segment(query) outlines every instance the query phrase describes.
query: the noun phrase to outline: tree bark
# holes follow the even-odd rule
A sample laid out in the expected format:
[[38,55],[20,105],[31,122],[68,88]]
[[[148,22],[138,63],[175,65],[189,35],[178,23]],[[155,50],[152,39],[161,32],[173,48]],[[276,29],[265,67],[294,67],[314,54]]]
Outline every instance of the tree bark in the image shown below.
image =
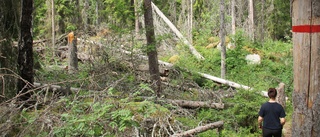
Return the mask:
[[[33,88],[30,85],[32,84],[34,80],[33,61],[33,50],[32,46],[33,46],[32,25],[33,0],[24,0],[22,1],[21,2],[21,9],[20,30],[20,37],[18,47],[18,72],[21,78],[19,79],[18,80],[17,89],[18,89],[17,93],[26,93],[29,89]],[[31,94],[26,94],[19,99],[23,100],[28,100],[30,98]]]
[[225,8],[224,10],[225,5],[224,0],[220,0],[220,37],[221,43],[220,41],[221,45],[221,78],[224,79],[225,79],[226,75],[226,53],[225,36],[225,21],[224,23],[225,17]]
[[161,95],[161,83],[159,70],[158,61],[158,56],[156,45],[155,35],[154,28],[152,12],[151,0],[144,0],[144,12],[145,24],[147,43],[147,51],[149,68],[149,72],[151,76],[151,79],[155,85],[153,89],[157,92],[156,93],[157,97],[160,97]]
[[292,21],[293,42],[294,78],[294,90],[292,95],[293,99],[293,109],[294,109],[292,121],[292,136],[315,137],[320,137],[320,116],[320,82],[320,64],[319,60],[320,56],[320,50],[319,52],[320,44],[320,0],[294,0],[292,6],[293,6]]
[[197,127],[193,129],[186,131],[185,132],[172,135],[171,137],[188,137],[193,135],[199,133],[206,131],[210,129],[221,128],[223,126],[224,122],[223,121],[220,121],[212,123],[206,125]]
[[73,73],[78,70],[78,66],[77,49],[77,39],[75,37],[73,32],[72,32],[68,34],[68,44],[69,56],[68,60],[69,58],[68,64],[69,62],[68,67],[68,71],[69,73]]

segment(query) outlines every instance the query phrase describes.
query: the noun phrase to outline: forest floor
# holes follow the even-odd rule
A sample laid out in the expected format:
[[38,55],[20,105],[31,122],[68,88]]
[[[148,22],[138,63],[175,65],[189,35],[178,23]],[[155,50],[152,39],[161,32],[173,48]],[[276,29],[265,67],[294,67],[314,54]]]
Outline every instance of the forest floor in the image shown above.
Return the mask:
[[284,126],[283,133],[284,137],[291,137],[292,136],[291,133],[292,121],[290,120],[288,120]]

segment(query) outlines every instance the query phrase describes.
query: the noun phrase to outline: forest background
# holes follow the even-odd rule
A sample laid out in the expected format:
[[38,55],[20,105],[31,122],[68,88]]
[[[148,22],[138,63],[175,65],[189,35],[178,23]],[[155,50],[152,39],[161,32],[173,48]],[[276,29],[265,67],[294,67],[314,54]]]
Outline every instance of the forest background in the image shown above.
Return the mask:
[[[1,97],[1,118],[0,133],[5,136],[149,136],[170,136],[204,125],[218,121],[223,121],[223,128],[201,132],[196,136],[257,136],[262,133],[257,124],[257,115],[260,105],[268,99],[260,94],[270,87],[277,87],[281,82],[285,84],[285,93],[288,97],[286,109],[289,122],[292,114],[291,95],[293,89],[292,58],[292,43],[290,2],[283,0],[227,0],[223,1],[213,0],[153,0],[154,3],[205,59],[200,61],[192,55],[187,47],[176,35],[157,13],[153,12],[157,47],[159,60],[174,64],[162,83],[162,90],[160,99],[155,99],[154,83],[150,82],[149,78],[147,61],[139,58],[147,53],[145,35],[143,1],[133,0],[34,0],[33,27],[34,52],[34,80],[39,83],[53,85],[59,85],[60,89],[42,85],[35,89],[32,98],[37,104],[20,111],[20,104],[15,101],[16,97],[17,61],[17,41],[19,41],[19,24],[21,4],[19,0],[3,0],[0,5],[0,38],[1,50],[0,55]],[[232,87],[202,77],[198,72],[220,77],[221,73],[221,51],[216,47],[220,41],[221,25],[225,33],[225,45],[232,44],[233,49],[226,49],[226,70],[225,79],[251,87],[251,91]],[[72,31],[77,38],[79,64],[77,73],[68,73],[68,64],[65,49],[68,44],[67,36]],[[179,106],[175,99],[193,101],[214,102],[225,105],[223,109],[200,107],[193,108]],[[261,58],[260,64],[249,64],[245,58],[249,54],[258,54]],[[160,72],[166,70],[168,66],[160,67]],[[221,20],[222,13],[226,17]],[[71,88],[82,89],[76,91]]]

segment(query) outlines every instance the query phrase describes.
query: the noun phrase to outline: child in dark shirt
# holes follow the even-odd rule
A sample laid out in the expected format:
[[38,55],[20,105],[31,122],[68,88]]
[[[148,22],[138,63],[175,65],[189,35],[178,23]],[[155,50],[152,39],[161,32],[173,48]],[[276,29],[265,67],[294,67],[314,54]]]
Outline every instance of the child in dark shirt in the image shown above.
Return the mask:
[[[277,94],[277,90],[274,88],[269,88],[268,93],[269,98],[270,98],[268,102],[264,103],[261,107],[259,113],[258,123],[260,128],[263,130],[263,137],[281,137],[282,133],[282,129],[284,124],[285,124],[285,117],[286,115],[283,107],[275,101],[276,96]],[[262,127],[262,123],[263,121],[263,125]]]

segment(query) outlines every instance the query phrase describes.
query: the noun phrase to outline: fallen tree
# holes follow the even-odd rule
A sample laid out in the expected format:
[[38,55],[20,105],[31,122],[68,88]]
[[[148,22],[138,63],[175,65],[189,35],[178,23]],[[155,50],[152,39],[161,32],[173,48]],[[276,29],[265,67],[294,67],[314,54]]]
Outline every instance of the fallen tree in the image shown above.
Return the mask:
[[223,126],[224,122],[223,121],[219,121],[217,122],[211,123],[203,126],[199,126],[193,129],[186,131],[182,133],[178,133],[171,136],[172,137],[183,137],[192,136],[192,135],[206,131],[210,129],[221,128]]
[[207,108],[222,109],[224,108],[224,104],[220,103],[213,103],[209,101],[207,102],[199,101],[195,101],[179,100],[175,100],[167,99],[165,100],[171,103],[171,104],[175,104],[181,107],[194,108]]

